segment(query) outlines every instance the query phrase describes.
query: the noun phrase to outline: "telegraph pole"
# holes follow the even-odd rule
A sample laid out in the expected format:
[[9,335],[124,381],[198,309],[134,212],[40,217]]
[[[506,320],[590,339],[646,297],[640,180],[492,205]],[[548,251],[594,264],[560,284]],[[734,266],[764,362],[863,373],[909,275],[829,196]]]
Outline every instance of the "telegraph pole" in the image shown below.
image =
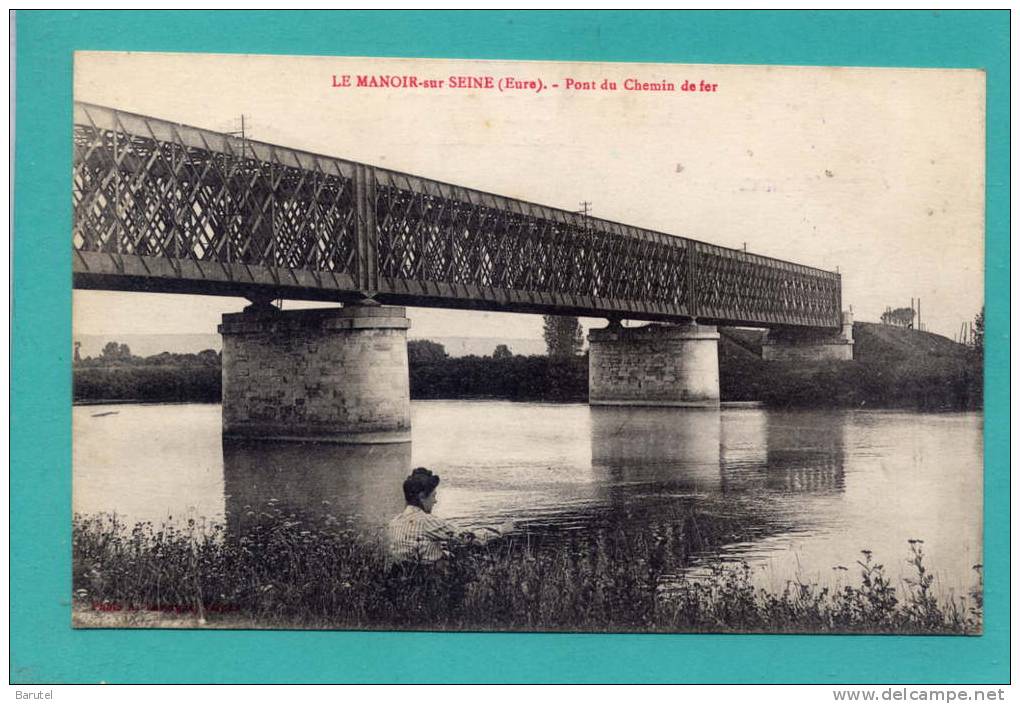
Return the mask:
[[590,225],[588,219],[590,215],[591,211],[592,202],[588,201],[582,201],[578,204],[582,207],[576,213],[582,215],[584,224],[584,229],[586,234],[590,234]]
[[240,130],[237,130],[226,133],[230,135],[239,137],[241,141],[241,154],[242,158],[246,158],[246,116],[242,113],[240,117]]
[[591,236],[591,229],[589,219],[592,203],[591,201],[584,200],[579,203],[580,209],[576,212],[582,216],[583,220],[583,226],[585,235]]

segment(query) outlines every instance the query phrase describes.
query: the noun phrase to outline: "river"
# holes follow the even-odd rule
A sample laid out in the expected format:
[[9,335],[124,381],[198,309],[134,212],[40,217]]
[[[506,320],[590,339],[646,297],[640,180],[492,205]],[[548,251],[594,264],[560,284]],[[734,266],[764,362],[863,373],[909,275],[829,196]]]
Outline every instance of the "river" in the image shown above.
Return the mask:
[[935,571],[937,593],[962,595],[975,584],[974,565],[981,562],[982,462],[982,416],[974,413],[932,414],[892,411],[780,411],[749,407],[702,409],[591,408],[580,404],[541,404],[494,401],[414,401],[411,444],[356,446],[305,444],[222,443],[219,404],[76,406],[73,413],[73,506],[80,513],[114,512],[128,522],[189,519],[230,525],[243,514],[270,501],[296,514],[331,513],[365,530],[375,530],[403,507],[399,484],[411,466],[429,466],[442,477],[435,513],[468,528],[514,520],[521,534],[564,534],[609,525],[663,525],[684,508],[727,527],[710,545],[701,544],[693,568],[711,558],[748,561],[757,583],[777,589],[791,580],[832,584],[856,581],[861,550],[869,550],[896,583],[910,575],[907,540],[922,539],[927,562]]

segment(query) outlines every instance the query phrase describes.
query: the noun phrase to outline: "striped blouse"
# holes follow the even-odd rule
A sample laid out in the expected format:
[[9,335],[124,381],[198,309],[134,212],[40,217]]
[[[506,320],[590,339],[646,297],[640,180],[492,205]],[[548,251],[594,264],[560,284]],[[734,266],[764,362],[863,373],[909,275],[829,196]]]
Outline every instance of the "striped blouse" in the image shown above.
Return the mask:
[[388,548],[391,561],[395,563],[407,561],[435,562],[444,556],[446,544],[457,540],[458,533],[449,523],[424,511],[416,506],[408,505],[403,511],[389,522],[387,529]]

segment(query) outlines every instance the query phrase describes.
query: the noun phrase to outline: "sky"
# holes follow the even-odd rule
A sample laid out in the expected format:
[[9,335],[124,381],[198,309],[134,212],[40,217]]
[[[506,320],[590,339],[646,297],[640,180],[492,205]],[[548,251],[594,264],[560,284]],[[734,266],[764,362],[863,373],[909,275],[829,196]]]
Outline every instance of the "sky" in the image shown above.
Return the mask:
[[[75,57],[75,99],[220,131],[238,131],[242,113],[249,138],[372,164],[570,210],[587,200],[595,216],[832,270],[842,273],[844,307],[853,306],[855,319],[877,321],[885,308],[906,306],[919,297],[926,328],[952,337],[983,305],[985,105],[984,73],[974,70],[520,62],[189,54],[78,52]],[[75,291],[74,334],[212,333],[222,314],[242,309],[244,300],[183,295]],[[413,336],[541,337],[541,316],[409,308]],[[444,80],[438,89],[333,87],[342,77],[381,74]],[[494,89],[451,87],[451,76],[492,77]],[[543,81],[543,90],[498,90],[501,77]],[[675,91],[625,91],[627,78],[643,83],[673,83]],[[595,90],[567,88],[567,80],[595,83]],[[285,309],[311,306],[306,302],[284,302]],[[604,80],[616,83],[617,90],[598,90]],[[699,90],[681,91],[685,79]],[[599,328],[604,320],[582,320]]]

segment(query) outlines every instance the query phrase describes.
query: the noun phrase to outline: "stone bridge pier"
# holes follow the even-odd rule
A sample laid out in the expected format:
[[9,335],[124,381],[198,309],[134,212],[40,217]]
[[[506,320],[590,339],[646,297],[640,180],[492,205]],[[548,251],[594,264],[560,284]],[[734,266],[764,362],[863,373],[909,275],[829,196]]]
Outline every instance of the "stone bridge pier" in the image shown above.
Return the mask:
[[403,308],[377,305],[352,305],[347,307],[282,311],[266,303],[256,303],[239,313],[225,314],[218,329],[223,339],[222,376],[223,437],[341,442],[346,443],[394,443],[410,441],[410,406],[406,332],[410,324]]
[[770,330],[762,346],[762,358],[767,361],[800,362],[839,361],[850,361],[854,359],[853,317],[851,312],[845,310],[842,314],[842,326],[836,330],[798,329],[787,329],[779,328]]
[[718,406],[720,398],[718,348],[719,335],[715,327],[692,323],[679,326],[655,324],[632,328],[621,327],[618,322],[611,322],[608,328],[590,330],[589,335],[589,405],[629,406]]

